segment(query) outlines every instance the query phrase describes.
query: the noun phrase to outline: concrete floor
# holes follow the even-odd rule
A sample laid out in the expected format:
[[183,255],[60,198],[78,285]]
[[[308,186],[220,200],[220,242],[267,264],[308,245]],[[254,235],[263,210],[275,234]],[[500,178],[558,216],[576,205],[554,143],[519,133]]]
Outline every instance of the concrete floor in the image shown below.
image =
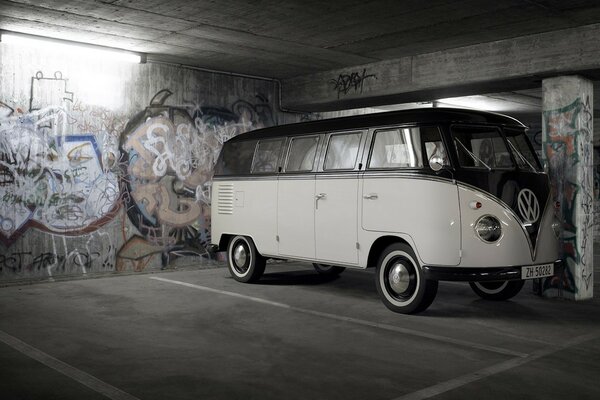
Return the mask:
[[389,312],[378,299],[371,271],[346,271],[337,279],[325,279],[315,273],[309,265],[289,264],[268,267],[265,276],[258,284],[241,284],[230,278],[226,268],[200,269],[60,282],[0,288],[0,399],[116,399],[120,400],[209,399],[503,399],[600,399],[600,300],[576,302],[543,299],[532,295],[530,283],[513,301],[496,303],[479,300],[465,283],[440,283],[438,296],[428,311],[415,317]]

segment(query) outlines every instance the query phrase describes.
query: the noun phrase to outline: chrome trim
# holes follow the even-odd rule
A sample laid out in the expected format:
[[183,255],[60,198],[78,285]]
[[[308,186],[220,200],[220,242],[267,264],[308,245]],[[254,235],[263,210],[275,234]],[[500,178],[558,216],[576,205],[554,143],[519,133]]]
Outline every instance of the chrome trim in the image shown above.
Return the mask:
[[312,174],[290,174],[282,175],[278,176],[279,180],[315,180],[315,177],[316,178],[314,173],[310,173]]
[[362,178],[373,178],[377,179],[382,178],[403,178],[408,179],[427,180],[439,182],[443,182],[452,184],[456,184],[456,181],[452,179],[433,175],[410,172],[388,171],[390,172],[374,171],[368,171],[363,173]]
[[430,279],[444,281],[492,281],[515,280],[521,280],[521,272],[523,267],[547,264],[553,263],[555,274],[562,266],[562,260],[559,259],[551,262],[541,264],[523,265],[510,265],[499,267],[462,267],[430,265],[422,266],[423,275]]
[[408,179],[427,180],[455,184],[458,182],[453,179],[426,174],[401,172],[395,171],[384,172],[380,171],[376,172],[374,171],[366,172],[356,171],[352,171],[333,173],[324,172],[294,173],[286,173],[265,175],[223,176],[218,176],[213,178],[213,182],[240,181],[257,181],[270,180],[275,181],[288,179],[292,180],[297,179],[316,179],[320,180],[327,179],[349,179],[372,178],[376,179],[385,178],[401,178]]
[[361,174],[357,171],[348,171],[344,173],[339,172],[335,173],[331,173],[323,172],[316,174],[315,176],[317,180],[336,179],[359,179]]
[[313,258],[305,258],[294,256],[289,256],[281,254],[276,255],[264,253],[260,253],[263,257],[275,259],[280,260],[290,260],[302,262],[324,264],[334,266],[339,266],[354,269],[365,269],[368,267],[363,267],[358,263],[341,263],[333,261]]
[[213,182],[241,181],[264,181],[264,180],[268,181],[272,180],[277,182],[279,175],[275,174],[268,175],[264,174],[257,175],[247,176],[238,176],[240,175],[232,176],[223,176],[213,177]]

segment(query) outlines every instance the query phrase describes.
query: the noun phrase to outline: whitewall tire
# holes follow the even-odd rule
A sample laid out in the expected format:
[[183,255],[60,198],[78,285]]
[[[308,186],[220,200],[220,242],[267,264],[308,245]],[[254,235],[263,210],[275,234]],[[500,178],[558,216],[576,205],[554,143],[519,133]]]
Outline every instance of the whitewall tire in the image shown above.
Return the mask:
[[437,294],[438,282],[434,280],[425,280],[421,268],[411,247],[404,243],[393,243],[384,249],[379,259],[375,277],[377,290],[383,303],[392,311],[400,313],[417,313],[425,310],[432,302]]
[[265,269],[266,261],[258,252],[251,238],[243,236],[235,236],[229,241],[227,252],[228,268],[232,277],[237,281],[246,283],[257,281],[262,275]]

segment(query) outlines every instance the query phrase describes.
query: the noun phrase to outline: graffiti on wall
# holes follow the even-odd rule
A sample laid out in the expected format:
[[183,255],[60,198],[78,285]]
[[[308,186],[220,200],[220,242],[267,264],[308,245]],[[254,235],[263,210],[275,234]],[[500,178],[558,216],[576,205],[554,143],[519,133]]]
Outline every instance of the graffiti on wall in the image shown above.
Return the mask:
[[[562,252],[565,267],[561,274],[547,279],[543,283],[543,291],[556,290],[573,294],[590,290],[593,283],[593,270],[591,249],[593,244],[593,216],[592,209],[594,201],[592,162],[593,153],[592,142],[592,116],[589,99],[578,99],[569,106],[559,109],[544,112],[543,119],[546,134],[544,152],[549,164],[553,201],[560,203],[560,214],[563,225],[561,236],[563,245]],[[578,285],[574,271],[577,265],[581,272],[581,284]]]
[[346,95],[352,90],[356,93],[363,93],[363,89],[365,81],[369,79],[377,79],[377,76],[374,74],[368,74],[365,67],[361,72],[343,73],[339,74],[336,79],[331,79],[330,82],[337,93],[338,100],[342,94]]
[[164,103],[173,94],[168,90],[162,90],[155,95],[149,106],[131,119],[121,137],[120,146],[125,168],[123,172],[123,192],[129,218],[141,235],[130,238],[119,252],[118,268],[123,270],[125,263],[131,263],[134,270],[141,270],[148,257],[161,252],[163,264],[167,264],[170,256],[191,255],[206,255],[206,246],[210,240],[210,192],[213,169],[223,144],[227,139],[249,130],[273,124],[271,110],[265,98],[260,95],[258,104],[241,101],[234,103],[231,109],[201,106],[190,103],[180,106],[169,106]]
[[[66,91],[66,81],[58,71],[53,78],[46,79],[39,71],[32,80],[32,98],[30,104],[34,108],[25,113],[6,107],[4,115],[0,119],[0,242],[7,246],[11,244],[28,229],[33,227],[47,232],[74,235],[93,231],[113,218],[120,206],[116,147],[105,140],[110,134],[106,132],[88,132],[73,134],[78,125],[90,118],[69,110],[73,94]],[[51,92],[54,96],[38,97],[42,92],[39,87],[52,88]],[[54,105],[48,105],[46,101],[61,101]]]
[[0,274],[12,276],[44,276],[51,277],[57,274],[85,274],[89,271],[100,272],[115,270],[115,262],[116,250],[110,235],[104,232],[98,231],[88,235],[87,239],[82,246],[69,248],[66,237],[61,235],[47,235],[50,249],[46,251],[35,252],[30,250],[18,251],[9,251],[4,254],[0,254]]
[[595,201],[594,206],[594,237],[596,241],[600,240],[600,146],[595,146],[593,158],[594,162],[594,197]]
[[[274,124],[271,108],[265,96],[257,95],[255,101],[238,100],[228,107],[209,106],[186,100],[180,105],[167,105],[166,100],[173,94],[168,90],[159,91],[146,108],[129,118],[99,106],[83,104],[69,88],[68,81],[59,71],[47,76],[38,71],[31,79],[31,96],[17,104],[0,102],[0,245],[3,249],[0,256],[0,276],[71,274],[121,270],[143,271],[157,255],[165,266],[173,256],[208,255],[205,248],[210,239],[210,207],[212,171],[223,144],[228,139],[246,131]],[[41,242],[32,247],[21,240],[19,246],[12,246],[30,229]]]

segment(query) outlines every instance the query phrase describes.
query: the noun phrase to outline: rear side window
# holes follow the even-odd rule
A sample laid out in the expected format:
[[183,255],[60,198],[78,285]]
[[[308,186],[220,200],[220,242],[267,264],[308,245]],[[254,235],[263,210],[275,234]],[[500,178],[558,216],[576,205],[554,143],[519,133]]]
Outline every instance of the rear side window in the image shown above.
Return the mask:
[[329,142],[324,165],[324,170],[345,170],[354,169],[356,162],[361,136],[361,132],[356,132],[354,133],[344,133],[331,135]]
[[316,153],[319,137],[315,136],[309,137],[301,137],[293,138],[291,142],[285,172],[304,172],[313,170]]
[[268,140],[260,140],[255,153],[252,165],[252,173],[272,173],[277,172],[279,158],[284,139],[270,139]]
[[253,158],[257,142],[255,139],[246,141],[226,142],[222,150],[219,161],[216,166],[215,171],[215,175],[243,175],[250,174]]

